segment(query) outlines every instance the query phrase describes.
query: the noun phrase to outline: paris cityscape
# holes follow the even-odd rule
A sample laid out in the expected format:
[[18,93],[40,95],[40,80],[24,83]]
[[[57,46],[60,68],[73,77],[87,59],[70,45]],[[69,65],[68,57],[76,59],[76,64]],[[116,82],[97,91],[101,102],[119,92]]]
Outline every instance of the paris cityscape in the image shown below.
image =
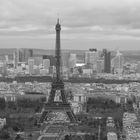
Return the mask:
[[[13,3],[5,0],[0,7],[0,37],[0,140],[140,140],[140,66],[139,33],[138,14],[140,2],[136,0],[124,0],[117,2],[113,0],[104,0],[97,2],[94,0],[82,0],[83,3],[70,1],[66,3],[62,0],[58,1],[52,0],[52,2],[41,0],[36,0],[30,3],[25,0],[19,3],[15,0]],[[47,21],[42,19],[46,17]],[[60,14],[56,14],[59,10]],[[126,13],[125,17],[122,13]]]

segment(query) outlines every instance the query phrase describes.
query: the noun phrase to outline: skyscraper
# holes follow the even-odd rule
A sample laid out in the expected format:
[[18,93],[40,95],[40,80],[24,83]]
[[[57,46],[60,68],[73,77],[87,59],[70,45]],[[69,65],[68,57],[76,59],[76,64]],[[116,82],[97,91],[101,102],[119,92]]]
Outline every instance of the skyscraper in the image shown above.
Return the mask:
[[25,49],[21,48],[20,50],[19,48],[19,54],[18,52],[19,56],[19,62],[27,62],[29,57],[33,57],[33,50],[31,49]]
[[28,60],[29,72],[29,73],[31,76],[34,72],[34,59],[30,58]]
[[77,65],[76,64],[77,59],[76,54],[70,54],[69,61],[69,68],[73,68]]
[[140,61],[137,62],[136,72],[139,73],[140,73]]
[[97,73],[102,73],[104,69],[104,60],[100,59],[101,60],[97,60]]
[[89,51],[85,52],[85,63],[88,64],[93,64],[97,61],[98,57],[98,53],[96,49],[92,50],[90,49]]
[[98,55],[98,51],[95,49],[91,49],[85,53],[85,64],[89,66],[95,71],[97,70],[97,65]]
[[19,57],[18,52],[19,54],[18,50],[17,48],[13,54],[13,60],[14,68],[18,68],[17,67],[19,61]]
[[35,57],[30,57],[34,59],[34,65],[38,66],[41,65],[42,65],[43,61],[43,60],[42,56],[33,56]]
[[29,57],[33,57],[33,50],[31,49],[24,49],[24,53],[23,51],[24,55],[23,53],[24,57],[23,55],[24,62],[27,62]]
[[124,62],[124,58],[123,54],[118,51],[117,51],[116,55],[111,61],[111,65],[115,73],[121,74],[123,71]]
[[49,69],[50,65],[50,60],[48,59],[43,59],[43,65],[44,69]]
[[104,72],[107,73],[111,73],[111,52],[108,52],[107,49],[105,49],[103,50],[104,58]]
[[50,61],[50,66],[54,66],[56,62],[55,57],[52,55],[43,55],[43,59],[49,59]]
[[2,74],[3,76],[7,76],[7,64],[5,60],[3,63]]

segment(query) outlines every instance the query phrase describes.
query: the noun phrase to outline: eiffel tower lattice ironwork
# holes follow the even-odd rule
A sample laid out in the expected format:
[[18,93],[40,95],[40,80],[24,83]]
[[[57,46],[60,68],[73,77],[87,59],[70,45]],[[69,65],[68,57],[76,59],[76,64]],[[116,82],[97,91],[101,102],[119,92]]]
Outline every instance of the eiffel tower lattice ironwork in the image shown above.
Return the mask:
[[[46,119],[47,121],[47,117],[50,112],[57,111],[62,111],[66,113],[71,123],[76,123],[77,121],[77,120],[72,110],[70,105],[67,100],[65,93],[64,85],[61,75],[61,58],[60,41],[60,37],[61,25],[59,24],[59,20],[58,18],[57,23],[55,28],[56,32],[56,47],[55,51],[56,63],[56,78],[53,80],[51,90],[49,97],[48,102],[44,104],[44,110],[40,119],[40,123],[43,123]],[[59,90],[61,94],[62,101],[60,102],[55,101],[55,97],[56,91],[58,91]]]

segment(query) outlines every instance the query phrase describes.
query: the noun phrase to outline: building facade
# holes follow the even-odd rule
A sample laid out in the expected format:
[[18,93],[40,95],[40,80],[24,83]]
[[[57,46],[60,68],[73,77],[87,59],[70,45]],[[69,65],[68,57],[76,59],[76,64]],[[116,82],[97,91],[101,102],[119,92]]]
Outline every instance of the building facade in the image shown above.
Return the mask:
[[104,72],[107,73],[111,73],[111,52],[109,52],[105,49],[103,50],[104,58]]

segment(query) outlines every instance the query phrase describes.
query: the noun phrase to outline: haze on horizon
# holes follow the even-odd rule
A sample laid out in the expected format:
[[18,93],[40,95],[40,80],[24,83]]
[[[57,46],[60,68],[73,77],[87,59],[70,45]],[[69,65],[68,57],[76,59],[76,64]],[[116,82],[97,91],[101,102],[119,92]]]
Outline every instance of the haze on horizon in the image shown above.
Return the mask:
[[1,0],[0,3],[0,48],[30,48],[55,49],[55,28],[56,20],[59,16],[62,28],[61,35],[62,49],[82,49],[95,48],[99,49],[106,48],[112,50],[120,49],[121,50],[140,50],[140,0],[75,0],[13,0]]

